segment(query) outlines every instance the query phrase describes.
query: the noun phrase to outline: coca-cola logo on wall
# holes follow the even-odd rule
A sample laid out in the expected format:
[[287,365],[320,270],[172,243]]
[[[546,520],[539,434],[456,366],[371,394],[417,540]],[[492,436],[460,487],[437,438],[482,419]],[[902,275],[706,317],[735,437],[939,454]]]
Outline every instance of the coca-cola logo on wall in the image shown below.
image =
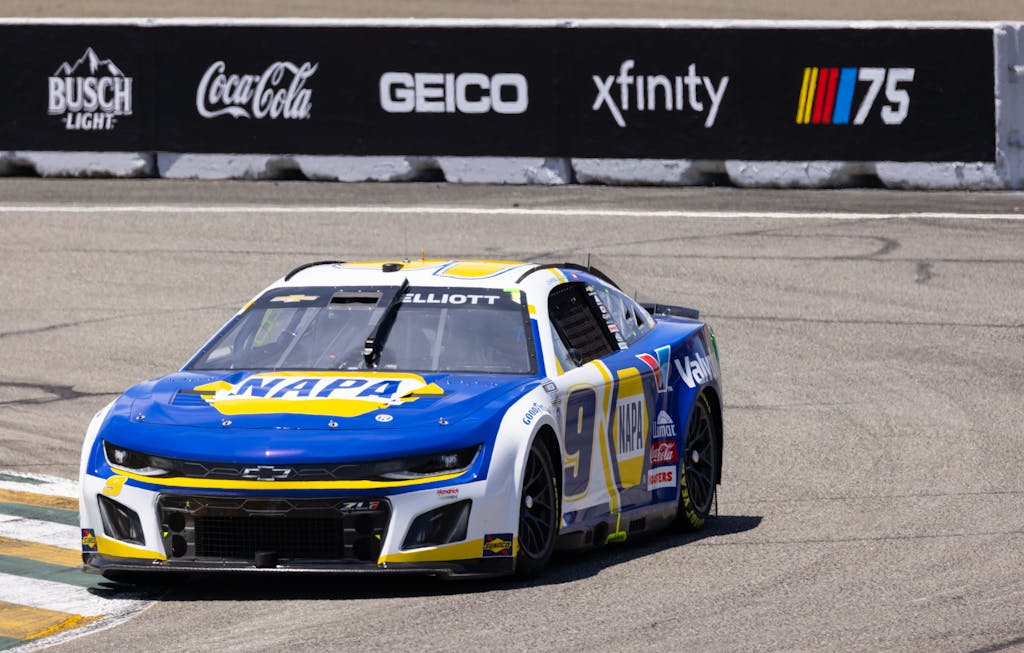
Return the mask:
[[318,63],[305,62],[301,64],[284,61],[273,62],[261,74],[227,74],[225,61],[217,61],[208,67],[201,79],[196,92],[196,109],[203,118],[210,119],[226,115],[236,118],[301,120],[310,118],[313,89],[306,88],[306,83],[317,71]]

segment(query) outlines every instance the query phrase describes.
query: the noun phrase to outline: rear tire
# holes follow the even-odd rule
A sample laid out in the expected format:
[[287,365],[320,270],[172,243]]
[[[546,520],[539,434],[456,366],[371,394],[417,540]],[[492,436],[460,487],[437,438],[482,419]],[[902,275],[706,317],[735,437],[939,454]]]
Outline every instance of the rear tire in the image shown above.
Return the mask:
[[705,526],[710,516],[716,493],[719,450],[717,444],[715,416],[704,394],[696,399],[687,429],[686,448],[681,454],[680,477],[680,494],[676,521],[676,525],[683,530],[699,530]]
[[527,458],[519,507],[518,548],[515,571],[515,577],[526,578],[534,576],[546,566],[553,552],[560,517],[558,487],[553,465],[546,447],[538,438],[533,444]]

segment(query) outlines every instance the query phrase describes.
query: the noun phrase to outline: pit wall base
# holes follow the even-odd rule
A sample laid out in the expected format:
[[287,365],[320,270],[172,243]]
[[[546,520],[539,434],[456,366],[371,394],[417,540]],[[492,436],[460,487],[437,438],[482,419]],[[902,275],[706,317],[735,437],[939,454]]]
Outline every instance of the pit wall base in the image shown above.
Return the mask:
[[187,179],[261,179],[304,178],[314,180],[353,182],[377,181],[386,182],[441,180],[456,183],[526,184],[555,185],[571,183],[572,173],[568,159],[557,158],[501,157],[350,156],[231,154],[190,154],[161,152],[157,154],[159,175],[166,178]]
[[354,156],[101,152],[65,152],[19,151],[0,152],[0,176],[118,178],[157,177],[173,179],[225,180],[300,179],[343,182],[447,181],[452,183],[564,185],[570,183],[633,186],[704,186],[729,185],[746,188],[842,188],[872,186],[899,189],[942,190],[992,190],[1022,188],[1021,173],[1024,169],[1020,131],[1012,133],[1004,144],[1003,165],[975,162],[949,163],[848,162],[834,161],[736,161],[498,157]]

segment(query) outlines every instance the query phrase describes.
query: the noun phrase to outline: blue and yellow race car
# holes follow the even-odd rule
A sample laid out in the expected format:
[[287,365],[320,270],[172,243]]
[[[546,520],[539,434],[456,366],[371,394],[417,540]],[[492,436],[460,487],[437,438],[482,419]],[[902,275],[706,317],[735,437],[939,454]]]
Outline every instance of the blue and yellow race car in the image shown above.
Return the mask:
[[88,427],[81,463],[81,519],[84,568],[114,578],[151,578],[149,572],[261,571],[410,572],[444,575],[534,575],[545,566],[555,548],[592,547],[673,525],[699,529],[712,512],[721,472],[723,437],[719,359],[713,331],[689,308],[638,304],[596,269],[568,264],[425,260],[347,263],[321,262],[300,266],[262,292],[227,323],[179,372],[136,385],[99,412]]

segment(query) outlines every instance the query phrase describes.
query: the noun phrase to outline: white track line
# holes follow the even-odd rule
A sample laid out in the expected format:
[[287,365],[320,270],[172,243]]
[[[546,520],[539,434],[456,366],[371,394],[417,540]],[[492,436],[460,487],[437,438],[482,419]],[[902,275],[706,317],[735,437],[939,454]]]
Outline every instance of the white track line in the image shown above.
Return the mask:
[[877,212],[703,211],[669,210],[572,209],[445,206],[362,206],[350,205],[328,206],[228,205],[199,206],[195,205],[53,205],[0,205],[0,213],[58,213],[81,214],[93,213],[106,214],[134,213],[139,214],[286,214],[393,215],[436,215],[596,217],[704,219],[817,219],[850,220],[927,219],[1016,220],[1024,219],[1024,213],[967,213],[932,211],[883,213]]
[[15,476],[35,481],[39,481],[43,483],[22,482],[7,480],[0,480],[0,489],[7,490],[73,498],[78,498],[78,482],[61,478],[17,471],[0,470],[0,474],[8,476]]
[[148,602],[129,599],[116,599],[106,598],[100,593],[92,593],[89,588],[73,586],[67,584],[0,573],[0,601],[87,616],[101,616],[113,613],[119,613],[144,607]]
[[78,527],[52,522],[31,519],[4,514],[0,514],[0,536],[17,540],[49,545],[77,551],[81,550],[81,532]]

